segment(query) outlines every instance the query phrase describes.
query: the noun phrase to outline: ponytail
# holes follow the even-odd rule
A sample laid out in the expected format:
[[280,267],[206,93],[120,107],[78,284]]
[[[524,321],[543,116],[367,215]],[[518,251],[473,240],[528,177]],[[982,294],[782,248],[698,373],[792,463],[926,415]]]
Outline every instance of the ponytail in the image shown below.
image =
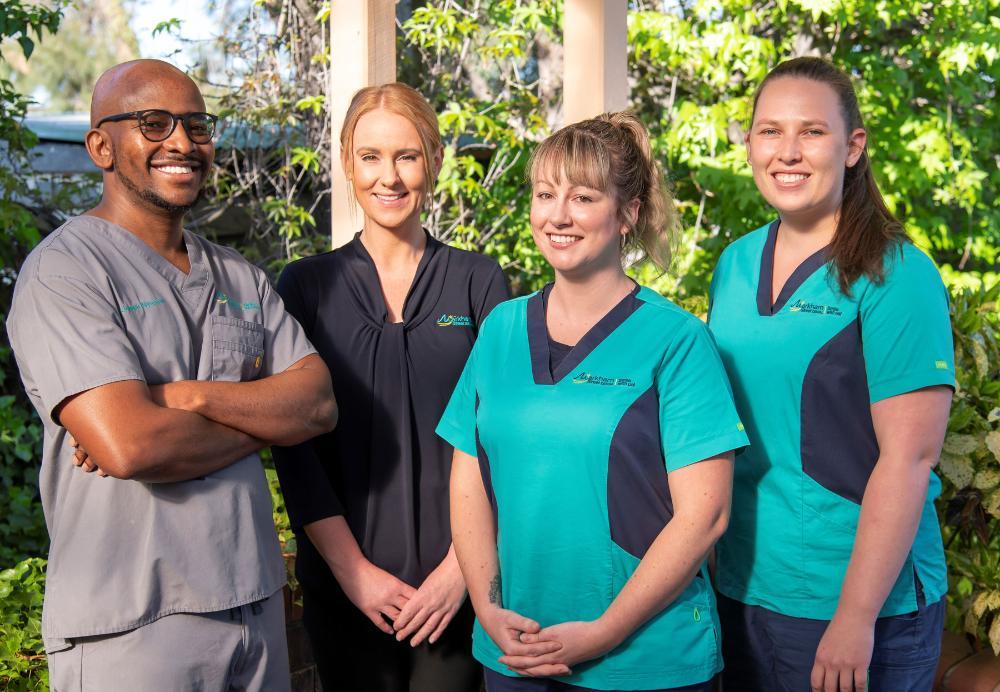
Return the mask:
[[[533,154],[527,170],[530,181],[533,185],[542,173],[553,171],[559,176],[565,175],[572,184],[589,187],[614,195],[619,219],[628,229],[622,248],[623,257],[647,258],[665,272],[670,264],[672,243],[678,217],[672,198],[665,187],[659,165],[654,159],[648,131],[635,116],[625,111],[605,114],[564,127],[543,141]],[[631,200],[640,201],[634,224],[626,211]]]

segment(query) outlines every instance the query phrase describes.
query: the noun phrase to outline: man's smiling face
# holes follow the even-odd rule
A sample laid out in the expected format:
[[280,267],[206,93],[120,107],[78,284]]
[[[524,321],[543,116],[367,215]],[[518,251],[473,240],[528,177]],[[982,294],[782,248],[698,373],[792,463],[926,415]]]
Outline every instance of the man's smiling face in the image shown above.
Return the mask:
[[[101,127],[111,133],[114,174],[120,182],[122,190],[135,203],[163,212],[182,214],[194,206],[214,158],[214,144],[210,141],[202,145],[192,142],[182,124],[178,121],[170,136],[160,142],[149,141],[141,132],[135,119],[104,123]],[[162,72],[153,77],[135,92],[120,99],[122,112],[157,108],[178,115],[205,111],[205,103],[195,84],[182,75]]]

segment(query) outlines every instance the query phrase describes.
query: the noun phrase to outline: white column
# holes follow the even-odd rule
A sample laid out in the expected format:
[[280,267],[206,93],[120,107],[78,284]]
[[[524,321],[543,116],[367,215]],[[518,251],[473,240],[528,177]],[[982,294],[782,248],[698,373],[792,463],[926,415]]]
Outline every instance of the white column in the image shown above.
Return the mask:
[[627,107],[629,92],[627,77],[627,0],[564,0],[564,54],[563,123],[567,124],[593,117],[604,112],[621,110]]
[[340,131],[348,107],[355,92],[363,87],[396,81],[395,22],[395,0],[332,0],[330,17],[331,37],[331,75],[328,94],[331,117],[331,130],[332,164],[331,179],[332,247],[336,248],[348,242],[361,227],[363,218],[352,197],[349,184],[340,165]]

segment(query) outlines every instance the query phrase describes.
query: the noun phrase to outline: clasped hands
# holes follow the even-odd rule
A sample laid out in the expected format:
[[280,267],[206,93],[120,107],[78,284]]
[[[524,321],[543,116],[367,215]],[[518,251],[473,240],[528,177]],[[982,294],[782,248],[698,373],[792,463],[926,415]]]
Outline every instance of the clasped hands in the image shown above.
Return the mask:
[[349,569],[334,573],[347,597],[377,628],[401,641],[408,639],[411,646],[416,646],[426,641],[432,645],[438,640],[452,620],[464,601],[466,593],[464,580],[455,558],[449,555],[426,578],[418,588],[414,588],[362,557]]
[[513,611],[491,605],[485,612],[478,613],[480,623],[504,654],[499,658],[499,662],[518,674],[531,677],[565,676],[571,674],[573,665],[602,656],[620,644],[620,639],[613,634],[610,627],[600,618],[593,621],[571,621],[543,628],[536,622]]

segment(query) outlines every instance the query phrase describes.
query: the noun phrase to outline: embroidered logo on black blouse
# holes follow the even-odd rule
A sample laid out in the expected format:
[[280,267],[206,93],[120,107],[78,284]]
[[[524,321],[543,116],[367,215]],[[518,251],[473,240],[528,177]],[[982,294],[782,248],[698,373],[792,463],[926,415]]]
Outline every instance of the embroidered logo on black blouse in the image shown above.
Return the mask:
[[469,316],[448,314],[443,313],[437,320],[437,325],[441,327],[458,326],[463,326],[467,327],[471,326],[471,319]]
[[572,384],[592,384],[606,386],[616,386],[635,387],[635,382],[628,378],[618,378],[601,376],[583,371],[573,377]]
[[799,299],[789,307],[789,311],[795,313],[800,312],[814,314],[825,314],[839,316],[843,313],[837,307],[811,303]]

